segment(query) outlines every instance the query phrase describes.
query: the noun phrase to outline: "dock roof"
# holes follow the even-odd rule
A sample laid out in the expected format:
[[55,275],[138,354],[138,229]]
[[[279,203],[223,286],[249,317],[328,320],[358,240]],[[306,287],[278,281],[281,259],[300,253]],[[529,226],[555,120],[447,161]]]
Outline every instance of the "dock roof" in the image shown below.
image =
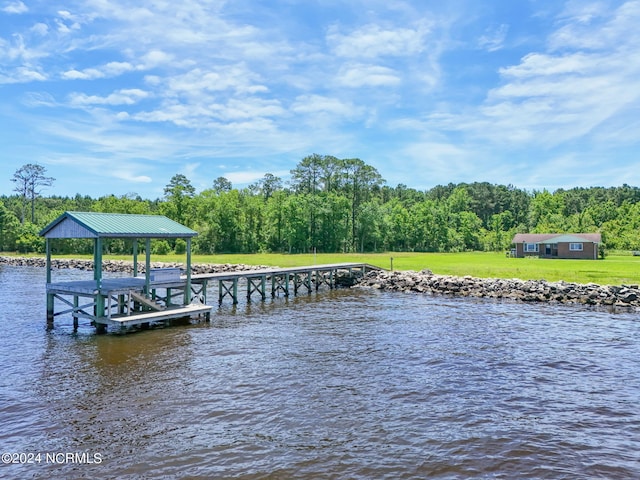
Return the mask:
[[47,238],[188,238],[198,235],[196,232],[164,216],[158,215],[125,214],[115,213],[83,212],[71,212],[67,211],[47,226],[40,232],[40,236]]

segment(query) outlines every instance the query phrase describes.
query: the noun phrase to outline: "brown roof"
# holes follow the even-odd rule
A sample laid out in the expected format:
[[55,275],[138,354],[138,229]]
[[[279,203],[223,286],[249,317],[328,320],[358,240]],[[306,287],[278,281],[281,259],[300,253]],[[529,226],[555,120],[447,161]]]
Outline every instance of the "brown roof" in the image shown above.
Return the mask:
[[570,242],[582,240],[588,242],[597,243],[601,243],[601,233],[574,233],[562,234],[558,233],[538,234],[518,233],[513,238],[512,243],[558,243],[553,241],[557,239],[557,240]]

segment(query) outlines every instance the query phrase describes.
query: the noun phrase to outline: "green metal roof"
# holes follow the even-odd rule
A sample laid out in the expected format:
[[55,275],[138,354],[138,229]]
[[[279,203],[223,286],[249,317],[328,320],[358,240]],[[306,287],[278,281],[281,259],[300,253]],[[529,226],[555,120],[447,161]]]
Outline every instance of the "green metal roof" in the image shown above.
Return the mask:
[[156,215],[146,215],[90,212],[65,212],[41,231],[40,235],[47,238],[96,238],[100,237],[113,238],[129,237],[146,238],[186,238],[196,236],[196,232],[164,216]]

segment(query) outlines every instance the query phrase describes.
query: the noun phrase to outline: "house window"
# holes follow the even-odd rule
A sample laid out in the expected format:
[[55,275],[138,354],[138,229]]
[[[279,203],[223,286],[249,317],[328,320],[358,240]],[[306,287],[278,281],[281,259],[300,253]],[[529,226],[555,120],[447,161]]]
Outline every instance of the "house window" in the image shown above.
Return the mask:
[[524,252],[529,253],[536,252],[540,251],[538,249],[538,244],[536,243],[524,243]]
[[583,251],[583,243],[570,243],[569,246],[569,250],[572,251]]

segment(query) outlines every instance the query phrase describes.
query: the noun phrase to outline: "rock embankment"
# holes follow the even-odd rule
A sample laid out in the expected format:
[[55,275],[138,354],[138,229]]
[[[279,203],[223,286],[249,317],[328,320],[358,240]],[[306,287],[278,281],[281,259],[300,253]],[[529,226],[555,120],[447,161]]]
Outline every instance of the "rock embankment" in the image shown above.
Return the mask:
[[[239,264],[192,264],[191,269],[193,274],[215,273],[224,272],[254,270],[258,269],[273,268],[266,266],[259,266]],[[65,259],[51,259],[52,268],[59,269],[93,270],[93,260]],[[28,257],[16,257],[0,256],[0,264],[16,266],[45,267],[47,262],[44,258]],[[133,261],[111,260],[103,260],[103,272],[113,272],[132,273],[133,269]],[[151,269],[162,268],[180,268],[184,270],[185,266],[181,263],[157,262],[151,262]],[[145,262],[138,262],[138,270],[141,274],[145,272]]]
[[595,284],[580,284],[561,281],[557,282],[548,282],[544,280],[530,280],[463,277],[433,274],[430,270],[416,271],[371,271],[359,281],[359,286],[390,291],[425,293],[503,299],[527,302],[554,302],[566,304],[580,304],[613,307],[640,307],[640,290],[638,285],[606,286]]

